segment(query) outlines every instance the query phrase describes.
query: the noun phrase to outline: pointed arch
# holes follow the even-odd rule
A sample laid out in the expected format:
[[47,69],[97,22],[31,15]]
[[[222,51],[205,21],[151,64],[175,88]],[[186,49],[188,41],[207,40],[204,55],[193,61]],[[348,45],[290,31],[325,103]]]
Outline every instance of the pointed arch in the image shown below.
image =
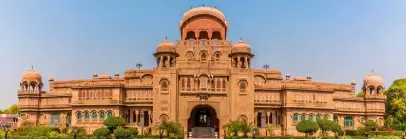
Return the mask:
[[247,92],[247,88],[248,84],[246,80],[241,80],[238,85],[239,85],[239,89],[240,93],[246,93]]

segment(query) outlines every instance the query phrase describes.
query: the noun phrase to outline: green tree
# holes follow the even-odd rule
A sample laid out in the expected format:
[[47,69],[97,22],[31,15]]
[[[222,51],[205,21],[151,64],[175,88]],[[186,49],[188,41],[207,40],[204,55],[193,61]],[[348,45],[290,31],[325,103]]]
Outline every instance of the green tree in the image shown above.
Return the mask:
[[114,137],[117,139],[131,139],[132,137],[131,131],[127,129],[121,128],[117,128],[119,129],[115,129],[114,132]]
[[340,132],[341,130],[340,126],[335,122],[331,120],[325,119],[321,119],[317,121],[317,123],[321,131],[322,135],[322,137],[327,137],[327,132],[330,131],[336,132]]
[[117,127],[123,126],[127,124],[126,120],[120,117],[111,117],[107,118],[106,121],[105,119],[103,123],[109,130],[111,134],[116,128],[117,130]]
[[370,119],[367,119],[363,124],[366,132],[367,131],[376,131],[378,128],[378,124],[374,121]]
[[250,133],[255,127],[253,123],[251,122],[246,121],[248,120],[241,120],[240,123],[239,128],[242,133],[243,133],[243,137],[248,137],[248,133]]
[[20,110],[17,104],[12,104],[14,105],[9,106],[9,108],[5,110],[5,113],[10,114],[19,114],[20,112]]
[[227,124],[222,127],[225,128],[226,128],[229,135],[231,132],[233,136],[238,136],[238,132],[240,131],[240,121],[238,120],[230,120]]
[[355,96],[360,97],[364,97],[365,95],[365,93],[361,91],[355,94],[357,95]]
[[311,136],[318,131],[319,127],[319,126],[315,121],[309,120],[303,120],[299,122],[296,126],[296,130],[299,132],[304,133],[306,137],[309,136]]
[[[385,91],[386,97],[387,95],[386,106],[386,117],[384,118],[388,118],[391,115],[393,115],[393,121],[389,124],[406,124],[406,78],[402,78],[400,79],[394,80],[392,85]],[[389,123],[384,123],[387,124]]]
[[110,133],[110,131],[106,128],[100,128],[96,129],[93,133],[94,137],[95,135],[97,139],[107,139]]
[[160,129],[164,131],[168,137],[172,134],[173,135],[181,135],[182,133],[182,128],[181,124],[173,121],[164,121],[161,123],[157,124],[154,128],[159,131]]

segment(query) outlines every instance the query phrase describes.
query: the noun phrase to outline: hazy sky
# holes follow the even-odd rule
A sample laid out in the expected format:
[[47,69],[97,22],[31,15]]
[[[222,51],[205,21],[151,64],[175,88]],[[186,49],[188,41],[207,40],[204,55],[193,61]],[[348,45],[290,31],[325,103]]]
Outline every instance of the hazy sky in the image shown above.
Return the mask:
[[171,41],[178,40],[180,36],[178,25],[184,12],[191,8],[203,5],[214,6],[223,11],[229,23],[228,39],[236,43],[242,35],[246,43],[250,44],[254,53],[253,66],[260,69],[263,64],[269,64],[271,68],[281,70],[283,74],[289,73],[293,76],[304,76],[311,75],[314,80],[344,83],[348,83],[352,80],[357,80],[357,90],[361,88],[363,78],[370,73],[372,69],[385,80],[385,86],[389,87],[394,79],[406,77],[405,55],[406,51],[406,0],[315,0],[307,1],[285,0],[263,0],[259,1],[237,0],[150,0],[146,1],[128,0],[115,1],[103,0],[43,0],[39,1],[27,0],[1,0],[0,5],[0,79],[0,108],[5,108],[12,104],[18,102],[16,92],[19,87],[20,76],[33,65],[36,70],[42,74],[44,84],[48,91],[48,78],[53,77],[57,80],[65,80],[91,78],[94,72],[101,74],[113,74],[118,71],[122,76],[124,70],[136,68],[136,63],[141,62],[145,68],[150,68],[155,66],[153,54],[157,44],[167,36]]

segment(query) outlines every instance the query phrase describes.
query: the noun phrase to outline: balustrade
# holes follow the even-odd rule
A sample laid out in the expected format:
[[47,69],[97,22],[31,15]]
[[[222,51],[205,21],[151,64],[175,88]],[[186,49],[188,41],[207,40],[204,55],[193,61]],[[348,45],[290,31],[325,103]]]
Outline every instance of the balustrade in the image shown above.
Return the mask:
[[181,45],[194,46],[198,45],[203,46],[232,46],[232,42],[228,40],[178,40],[176,43],[176,45]]

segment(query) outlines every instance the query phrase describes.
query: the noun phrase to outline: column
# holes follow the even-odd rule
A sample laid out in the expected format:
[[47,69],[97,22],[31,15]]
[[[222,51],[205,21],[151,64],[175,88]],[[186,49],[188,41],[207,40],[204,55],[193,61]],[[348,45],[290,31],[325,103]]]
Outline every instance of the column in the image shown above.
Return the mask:
[[136,119],[135,123],[138,127],[139,123],[138,125],[139,120],[138,122],[139,111],[137,109],[135,114],[137,115],[135,115]]
[[257,120],[258,112],[255,112],[254,115],[254,124],[257,125],[258,125]]
[[150,121],[148,121],[150,128],[152,125],[152,121],[151,123],[152,119],[152,116],[151,118],[152,111],[148,111],[148,120]]
[[270,114],[272,114],[272,113],[268,111],[266,115],[267,121],[266,125],[267,124],[273,123],[269,120],[273,120],[271,119],[270,118]]
[[248,68],[248,62],[247,57],[244,57],[244,66],[247,70]]
[[130,115],[129,113],[130,117],[130,120],[129,121],[131,125],[134,121],[133,120],[133,115],[134,117],[133,112],[134,111],[131,107],[130,111]]

